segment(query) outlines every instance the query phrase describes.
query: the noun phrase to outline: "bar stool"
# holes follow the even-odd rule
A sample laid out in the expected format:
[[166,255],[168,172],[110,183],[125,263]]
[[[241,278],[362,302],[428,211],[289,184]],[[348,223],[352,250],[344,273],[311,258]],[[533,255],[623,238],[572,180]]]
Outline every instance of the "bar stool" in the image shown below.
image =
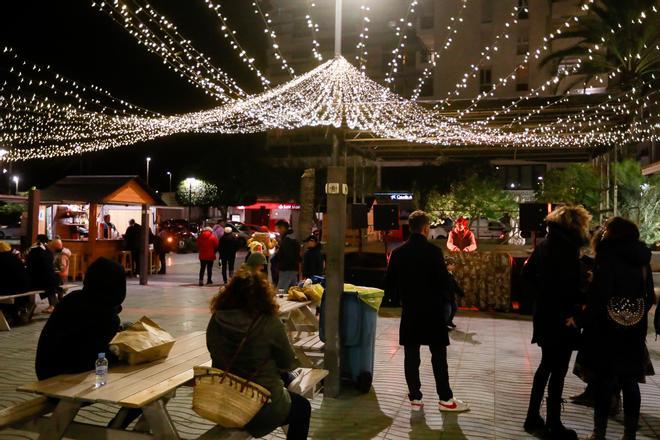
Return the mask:
[[149,258],[150,264],[151,274],[156,274],[159,272],[160,268],[160,260],[153,249],[151,249],[149,253]]
[[69,259],[69,273],[68,278],[75,282],[78,278],[84,279],[84,272],[82,266],[82,262],[81,255],[77,253],[72,253]]
[[125,273],[132,277],[133,273],[133,270],[132,255],[130,251],[120,251],[119,256],[119,263],[121,264],[125,271]]

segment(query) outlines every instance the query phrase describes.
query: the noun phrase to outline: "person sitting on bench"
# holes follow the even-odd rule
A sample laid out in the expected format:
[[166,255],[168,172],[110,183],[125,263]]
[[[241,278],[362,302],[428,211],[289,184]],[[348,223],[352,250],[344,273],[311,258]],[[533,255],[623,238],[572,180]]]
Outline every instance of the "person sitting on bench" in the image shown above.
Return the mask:
[[278,307],[274,288],[265,275],[256,271],[241,269],[230,281],[228,285],[211,301],[212,316],[207,328],[207,346],[212,358],[212,367],[226,369],[236,353],[240,342],[248,335],[244,345],[237,355],[230,372],[244,378],[247,378],[269,390],[272,398],[244,428],[253,436],[260,438],[270,433],[278,427],[288,425],[287,439],[306,439],[308,434],[311,412],[310,402],[303,397],[287,390],[282,379],[282,373],[292,371],[300,365],[290,343],[284,326],[278,317]]
[[29,283],[29,290],[44,290],[40,296],[42,300],[48,297],[49,307],[42,312],[44,313],[52,313],[58,301],[58,295],[60,283],[60,279],[55,270],[54,261],[54,256],[49,245],[48,236],[39,234],[35,242],[29,250],[26,260],[26,265]]
[[[0,241],[0,279],[2,282],[0,285],[0,297],[18,294],[27,291],[28,281],[27,274],[24,266],[18,255],[13,252],[11,246],[4,241]],[[10,324],[23,323],[29,322],[36,306],[32,295],[23,297],[15,298],[13,304],[0,304],[2,311],[8,318]]]
[[119,315],[122,309],[121,305],[126,295],[126,279],[124,269],[117,263],[102,257],[93,262],[87,270],[83,284],[83,289],[69,293],[57,306],[42,330],[38,343],[35,367],[38,379],[42,380],[62,374],[74,374],[93,370],[99,353],[105,353],[110,365],[117,362],[117,358],[109,351],[109,343],[120,329],[121,325]]

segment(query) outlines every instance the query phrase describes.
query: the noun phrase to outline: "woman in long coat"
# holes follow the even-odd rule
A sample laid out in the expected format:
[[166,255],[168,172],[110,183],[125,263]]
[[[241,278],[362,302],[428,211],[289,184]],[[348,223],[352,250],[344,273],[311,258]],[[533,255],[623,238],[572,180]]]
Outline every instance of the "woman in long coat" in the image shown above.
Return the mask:
[[[584,300],[580,290],[581,279],[580,272],[579,252],[588,235],[588,227],[591,216],[583,207],[560,207],[547,216],[548,237],[538,245],[524,267],[523,276],[534,296],[533,336],[532,343],[538,344],[542,351],[541,362],[535,374],[524,429],[530,433],[540,434],[553,439],[578,439],[575,431],[565,428],[561,421],[561,405],[565,377],[568,370],[572,351],[577,348],[579,333],[576,323]],[[548,385],[547,418],[545,422],[540,415],[540,407]]]
[[596,248],[596,257],[593,282],[589,291],[584,334],[584,364],[593,373],[596,390],[596,397],[593,440],[605,439],[611,396],[620,388],[623,392],[625,440],[635,439],[639,418],[641,402],[639,382],[645,382],[645,376],[654,374],[645,341],[648,327],[648,312],[655,302],[652,274],[650,266],[651,252],[639,239],[639,231],[634,223],[619,217],[609,219],[604,228],[603,236]]

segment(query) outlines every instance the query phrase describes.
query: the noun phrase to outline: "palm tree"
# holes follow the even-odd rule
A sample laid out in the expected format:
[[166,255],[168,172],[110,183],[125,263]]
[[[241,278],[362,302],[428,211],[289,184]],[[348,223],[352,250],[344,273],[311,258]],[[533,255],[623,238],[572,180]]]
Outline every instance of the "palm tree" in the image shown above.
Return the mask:
[[638,97],[657,90],[660,83],[660,13],[655,13],[660,7],[658,0],[598,0],[589,7],[588,15],[580,17],[579,23],[570,30],[554,36],[553,41],[564,40],[576,40],[570,46],[556,51],[542,59],[540,65],[557,64],[566,59],[581,60],[575,79],[565,88],[564,92],[580,83],[587,84],[595,79],[615,73],[614,79],[608,82],[608,89],[626,92],[635,90],[634,94]]

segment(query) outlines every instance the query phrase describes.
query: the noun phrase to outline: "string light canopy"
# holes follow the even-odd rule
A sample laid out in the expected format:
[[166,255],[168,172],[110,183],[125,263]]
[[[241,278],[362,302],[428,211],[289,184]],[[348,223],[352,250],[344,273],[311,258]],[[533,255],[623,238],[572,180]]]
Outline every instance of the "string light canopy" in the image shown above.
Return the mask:
[[[66,105],[35,95],[2,94],[0,109],[11,114],[12,118],[0,120],[0,144],[10,147],[5,159],[11,161],[72,155],[129,145],[179,133],[249,133],[274,129],[292,129],[317,126],[346,127],[353,130],[367,131],[381,137],[437,145],[440,151],[443,146],[510,146],[516,148],[547,147],[595,147],[617,143],[656,139],[653,128],[642,124],[589,126],[588,130],[577,131],[568,128],[577,124],[578,118],[569,125],[558,127],[550,132],[525,129],[508,130],[455,120],[397,95],[367,77],[344,58],[338,57],[288,82],[259,94],[233,101],[210,110],[171,116],[131,114],[110,114],[90,110],[86,105],[76,106]],[[21,117],[27,114],[33,115],[28,121]],[[31,87],[40,88],[33,82]]]
[[[123,26],[150,51],[160,56],[169,67],[220,101],[220,106],[209,110],[177,115],[161,115],[132,105],[95,86],[84,86],[57,74],[48,67],[34,65],[21,58],[9,47],[0,52],[9,68],[0,79],[0,144],[9,151],[2,159],[12,161],[72,155],[129,145],[179,133],[250,133],[275,129],[294,129],[313,126],[340,127],[371,133],[379,137],[435,145],[441,154],[443,147],[496,146],[520,149],[540,147],[593,148],[635,142],[658,140],[658,101],[655,92],[640,98],[634,91],[608,96],[604,102],[579,109],[572,114],[547,121],[547,109],[569,98],[561,97],[547,99],[540,107],[518,111],[518,107],[531,100],[539,98],[542,91],[574,72],[580,65],[564,70],[531,92],[495,110],[487,117],[474,119],[473,110],[480,110],[481,95],[468,103],[467,108],[449,113],[438,107],[428,107],[402,97],[368,78],[361,69],[339,56],[300,76],[280,57],[281,67],[292,75],[292,80],[271,89],[263,78],[262,85],[267,89],[260,94],[248,95],[227,75],[183,38],[174,25],[145,2],[143,6],[118,0],[100,0],[95,4]],[[208,7],[216,12],[227,38],[247,66],[251,65],[250,59],[239,44],[225,17],[211,0],[205,0]],[[400,43],[394,51],[393,70],[402,56],[407,28],[418,1],[411,1],[407,19],[397,30]],[[548,41],[579,20],[575,16],[544,40],[543,47],[527,53],[527,57],[537,58],[548,49]],[[255,12],[263,17],[266,31],[271,37],[276,54],[281,54],[269,18],[254,1]],[[645,118],[634,118],[641,111]]]

